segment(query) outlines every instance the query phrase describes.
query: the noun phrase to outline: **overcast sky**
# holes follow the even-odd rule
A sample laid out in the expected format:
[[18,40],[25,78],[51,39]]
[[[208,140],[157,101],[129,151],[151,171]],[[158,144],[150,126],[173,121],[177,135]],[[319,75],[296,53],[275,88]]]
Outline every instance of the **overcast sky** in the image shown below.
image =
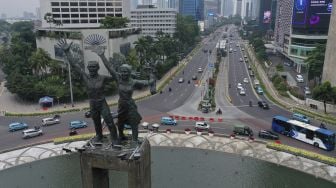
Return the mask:
[[22,16],[24,11],[30,12],[34,12],[32,13],[36,14],[36,8],[39,7],[39,0],[0,0],[0,17],[2,13],[4,13],[8,16],[6,17]]

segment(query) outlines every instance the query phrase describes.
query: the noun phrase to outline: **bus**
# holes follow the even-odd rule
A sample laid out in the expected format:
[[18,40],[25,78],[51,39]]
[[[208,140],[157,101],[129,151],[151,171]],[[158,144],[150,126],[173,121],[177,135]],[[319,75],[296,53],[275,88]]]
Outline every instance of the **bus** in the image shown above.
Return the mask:
[[333,150],[335,147],[335,132],[322,128],[321,128],[295,120],[292,120],[282,116],[274,116],[272,122],[272,129],[273,131],[301,141],[315,146],[316,147],[329,151]]

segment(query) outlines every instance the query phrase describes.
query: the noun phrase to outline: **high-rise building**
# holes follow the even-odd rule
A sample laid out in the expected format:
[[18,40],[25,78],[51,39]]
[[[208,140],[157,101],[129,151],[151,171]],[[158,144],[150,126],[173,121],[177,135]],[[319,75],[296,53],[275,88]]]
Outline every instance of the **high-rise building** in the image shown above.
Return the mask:
[[192,16],[195,20],[199,21],[204,20],[204,0],[180,0],[179,3],[179,13],[185,16]]
[[[336,68],[336,60],[335,62],[336,56],[335,50],[336,46],[336,12],[335,8],[332,12],[330,20],[328,36],[324,63],[323,69],[322,80],[323,82],[328,81],[330,82],[333,87],[335,87],[336,85],[336,76],[335,72]],[[336,3],[334,0],[333,3],[332,7],[336,7]]]
[[176,27],[177,10],[176,9],[168,8],[158,8],[153,5],[140,5],[137,7],[138,8],[131,11],[131,16],[130,20],[131,22],[131,26],[134,27],[141,28],[141,31],[143,35],[149,35],[154,37],[158,31],[172,35],[175,33]]
[[236,15],[241,16],[242,4],[242,0],[235,0],[234,3],[234,10],[233,15]]
[[282,53],[288,54],[289,45],[289,41],[291,28],[291,23],[293,10],[294,0],[280,0],[282,1],[278,1],[277,7],[275,24],[274,37],[275,45],[278,51]]
[[251,6],[250,8],[252,0],[242,0],[241,16],[243,19],[247,19],[251,18],[252,14],[251,16]]
[[6,20],[7,19],[7,15],[4,13],[2,13],[0,17],[0,19]]
[[[105,1],[97,0],[84,0],[86,1],[78,0],[40,0],[40,4],[41,14],[43,18],[46,13],[51,13],[54,19],[63,24],[59,27],[66,28],[75,28],[82,27],[80,28],[95,27],[99,27],[101,20],[107,16],[124,17],[129,17],[130,9],[131,7],[130,0],[103,0]],[[42,22],[42,27],[48,27],[51,25],[43,19]]]

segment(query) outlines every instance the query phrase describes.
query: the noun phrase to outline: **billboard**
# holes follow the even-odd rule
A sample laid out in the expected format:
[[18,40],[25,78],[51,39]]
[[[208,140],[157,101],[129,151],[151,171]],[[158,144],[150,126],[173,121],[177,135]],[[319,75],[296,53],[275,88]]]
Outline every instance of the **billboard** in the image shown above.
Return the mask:
[[332,9],[332,4],[333,0],[294,0],[293,15],[292,24],[293,28],[314,29],[319,29],[328,28],[330,20],[330,17]]
[[264,10],[263,23],[267,24],[271,23],[271,11],[269,10],[265,11]]

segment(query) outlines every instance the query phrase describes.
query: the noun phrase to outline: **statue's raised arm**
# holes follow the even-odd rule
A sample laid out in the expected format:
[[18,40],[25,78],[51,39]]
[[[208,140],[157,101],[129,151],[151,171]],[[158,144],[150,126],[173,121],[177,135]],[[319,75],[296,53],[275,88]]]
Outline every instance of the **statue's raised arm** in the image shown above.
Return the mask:
[[105,53],[105,49],[103,48],[94,48],[92,51],[96,53],[101,59],[104,65],[112,76],[116,79],[117,82],[119,82],[119,75],[116,71],[112,64],[113,63],[110,63],[107,59],[104,54]]

